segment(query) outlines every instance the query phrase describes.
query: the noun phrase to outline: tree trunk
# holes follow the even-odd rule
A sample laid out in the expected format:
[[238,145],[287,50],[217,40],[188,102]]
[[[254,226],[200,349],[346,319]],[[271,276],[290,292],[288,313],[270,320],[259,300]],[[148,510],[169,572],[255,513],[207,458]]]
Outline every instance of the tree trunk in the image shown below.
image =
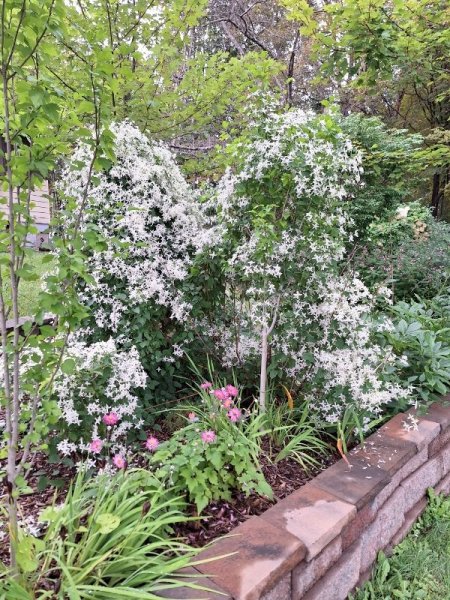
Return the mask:
[[439,218],[440,212],[440,208],[442,196],[441,181],[441,176],[439,172],[438,172],[433,175],[433,183],[431,199],[431,203],[432,213],[435,218]]
[[269,330],[267,324],[265,324],[262,329],[261,342],[262,346],[261,351],[260,383],[260,388],[259,403],[261,411],[265,412],[266,406],[267,371],[268,353],[268,342]]

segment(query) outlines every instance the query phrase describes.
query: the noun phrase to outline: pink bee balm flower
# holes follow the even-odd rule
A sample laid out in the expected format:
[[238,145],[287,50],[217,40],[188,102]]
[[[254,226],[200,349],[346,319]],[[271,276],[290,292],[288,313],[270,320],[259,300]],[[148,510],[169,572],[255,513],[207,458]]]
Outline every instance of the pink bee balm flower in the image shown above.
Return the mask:
[[235,407],[236,408],[232,408],[227,414],[230,419],[232,422],[236,422],[240,420],[242,416],[242,414],[241,410]]
[[118,414],[114,412],[110,412],[110,413],[104,415],[102,421],[108,426],[112,426],[116,425],[119,420],[119,416]]
[[156,437],[152,436],[150,436],[146,441],[145,445],[147,449],[151,451],[155,451],[159,445],[159,441]]
[[204,390],[208,389],[212,387],[212,383],[205,381],[200,385],[201,389],[205,389]]
[[234,386],[229,384],[229,385],[226,386],[226,391],[230,397],[236,397],[238,394],[238,389]]
[[188,418],[190,422],[195,422],[199,421],[199,419],[196,414],[197,413],[191,412],[188,414]]
[[114,456],[112,460],[114,465],[119,469],[124,469],[126,466],[126,460],[120,455],[118,454]]
[[222,401],[222,407],[226,409],[228,409],[232,407],[233,402],[231,398],[225,399],[227,400]]
[[228,399],[229,397],[229,395],[225,388],[221,388],[221,389],[214,390],[213,393],[216,398],[222,402]]
[[93,439],[95,440],[92,440],[89,446],[91,452],[96,453],[100,453],[101,450],[103,446],[103,444],[102,440],[98,439]]
[[211,430],[206,430],[208,431],[203,431],[201,434],[201,438],[203,442],[208,443],[212,443],[216,440],[216,436],[215,432]]

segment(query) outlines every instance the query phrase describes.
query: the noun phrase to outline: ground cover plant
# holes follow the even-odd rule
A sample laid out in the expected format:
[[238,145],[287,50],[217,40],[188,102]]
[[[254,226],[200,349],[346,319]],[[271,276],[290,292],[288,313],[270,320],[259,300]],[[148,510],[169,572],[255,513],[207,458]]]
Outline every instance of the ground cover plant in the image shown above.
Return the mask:
[[379,557],[370,580],[349,599],[354,600],[386,600],[391,598],[408,599],[422,599],[426,598],[430,600],[445,599],[450,598],[450,572],[448,560],[450,545],[450,500],[443,496],[436,496],[431,489],[430,494],[429,504],[424,513],[419,519],[403,542],[394,549],[392,555],[387,558],[382,552]]
[[[421,411],[450,389],[450,233],[445,218],[449,174],[447,84],[442,59],[448,48],[448,15],[439,2],[380,3],[372,10],[365,1],[326,4],[319,21],[308,3],[287,0],[241,3],[141,0],[133,2],[4,0],[0,18],[0,109],[0,334],[1,338],[0,433],[1,518],[0,591],[6,598],[155,598],[163,588],[178,585],[172,574],[196,554],[185,542],[199,547],[299,487],[390,416],[414,404]],[[48,179],[51,183],[50,253],[35,253],[29,241],[37,231],[32,214],[32,193]]]

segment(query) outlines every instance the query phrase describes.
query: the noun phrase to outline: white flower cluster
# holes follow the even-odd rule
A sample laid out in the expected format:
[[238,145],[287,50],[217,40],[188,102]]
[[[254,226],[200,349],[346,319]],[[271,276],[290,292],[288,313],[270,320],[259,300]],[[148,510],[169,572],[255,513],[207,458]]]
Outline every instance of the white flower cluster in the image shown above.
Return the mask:
[[[274,351],[282,352],[287,358],[286,374],[307,390],[312,403],[327,421],[334,422],[340,419],[346,407],[351,404],[360,411],[375,415],[379,413],[382,406],[394,400],[407,397],[411,391],[385,380],[382,376],[387,367],[395,364],[397,359],[390,348],[382,348],[373,342],[374,331],[380,327],[372,322],[371,315],[375,299],[363,283],[355,276],[329,277],[317,287],[317,302],[305,301],[305,294],[298,293],[294,298],[289,324],[280,334],[276,333],[273,342]],[[381,327],[390,327],[387,321]]]
[[103,342],[89,344],[76,337],[69,342],[65,359],[73,359],[76,367],[68,374],[61,372],[55,383],[55,392],[63,418],[69,429],[80,431],[80,441],[75,443],[66,439],[59,442],[58,449],[62,454],[67,455],[78,449],[85,449],[81,436],[86,435],[88,441],[99,437],[98,430],[104,415],[108,413],[115,413],[118,418],[118,423],[111,432],[111,442],[119,442],[131,428],[140,428],[141,424],[137,419],[135,414],[138,407],[138,399],[135,393],[136,389],[145,387],[147,376],[142,366],[136,349],[120,350],[113,339]]
[[349,405],[375,415],[383,404],[408,394],[407,390],[386,381],[382,375],[386,366],[395,361],[392,352],[373,343],[374,326],[369,318],[375,301],[371,293],[356,276],[343,275],[346,247],[353,239],[345,206],[356,186],[361,185],[361,156],[329,117],[296,110],[282,115],[275,114],[258,128],[254,139],[237,147],[235,158],[240,167],[235,174],[228,170],[219,185],[216,199],[218,211],[234,245],[228,260],[229,298],[235,312],[220,338],[220,325],[210,326],[207,332],[215,338],[222,349],[224,365],[238,365],[261,352],[261,332],[274,324],[271,342],[272,353],[296,386],[309,396],[326,420],[334,422],[342,417],[343,410]]
[[[118,330],[121,318],[130,307],[151,300],[170,309],[172,318],[184,322],[191,308],[178,288],[178,283],[186,278],[194,255],[215,238],[206,227],[200,204],[176,164],[173,156],[166,147],[152,142],[134,126],[127,121],[110,126],[114,137],[115,160],[109,172],[98,175],[89,190],[85,207],[83,224],[94,223],[107,242],[105,251],[94,252],[90,260],[90,271],[96,283],[86,287],[81,298],[93,308],[97,326],[114,332]],[[81,192],[87,179],[90,160],[90,149],[82,144],[77,149],[63,175],[61,188],[64,194],[82,202]]]

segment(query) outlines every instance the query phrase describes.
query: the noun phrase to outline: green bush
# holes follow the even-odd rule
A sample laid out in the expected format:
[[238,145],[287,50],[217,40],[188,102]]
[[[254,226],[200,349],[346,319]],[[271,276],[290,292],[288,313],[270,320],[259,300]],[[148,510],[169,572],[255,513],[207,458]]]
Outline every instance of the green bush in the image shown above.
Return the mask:
[[[396,300],[408,300],[417,295],[424,298],[430,298],[442,292],[450,280],[450,225],[436,221],[430,217],[426,220],[421,218],[423,232],[418,232],[411,217],[402,221],[396,220],[375,223],[372,227],[373,240],[355,252],[354,264],[362,278],[369,287],[387,282],[392,289]],[[412,212],[413,217],[418,216]]]
[[241,490],[248,494],[253,491],[272,498],[272,491],[261,470],[259,462],[265,417],[255,412],[245,413],[235,406],[237,421],[231,421],[225,408],[204,393],[204,403],[201,408],[197,407],[191,414],[193,422],[175,432],[168,442],[163,443],[152,458],[151,463],[157,467],[156,476],[165,479],[170,487],[178,493],[185,493],[190,501],[194,502],[199,513],[207,506],[210,501],[222,499],[231,500],[232,490]]
[[394,212],[398,206],[405,201],[413,198],[421,173],[421,166],[414,153],[420,146],[422,142],[422,137],[416,134],[412,135],[406,130],[388,129],[378,117],[365,117],[360,114],[353,114],[342,119],[341,125],[344,132],[362,152],[364,172],[363,176],[364,186],[355,190],[354,197],[348,207],[348,211],[354,222],[354,227],[358,231],[360,240],[365,241],[370,234],[369,229],[372,223],[379,221],[385,221],[388,214]]
[[418,397],[425,405],[448,391],[450,387],[450,294],[448,293],[430,301],[422,300],[406,302],[400,302],[392,306],[393,328],[381,334],[399,357],[399,365],[398,376],[413,386]]

